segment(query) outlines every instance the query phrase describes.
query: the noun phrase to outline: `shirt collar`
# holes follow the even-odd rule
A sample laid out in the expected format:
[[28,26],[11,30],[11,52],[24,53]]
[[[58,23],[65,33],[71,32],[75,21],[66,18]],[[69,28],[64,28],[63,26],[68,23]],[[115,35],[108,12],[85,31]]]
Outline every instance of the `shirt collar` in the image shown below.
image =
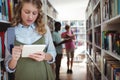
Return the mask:
[[17,27],[21,28],[31,28],[35,29],[35,24],[34,23],[30,25],[27,27],[24,26],[23,24],[19,23]]

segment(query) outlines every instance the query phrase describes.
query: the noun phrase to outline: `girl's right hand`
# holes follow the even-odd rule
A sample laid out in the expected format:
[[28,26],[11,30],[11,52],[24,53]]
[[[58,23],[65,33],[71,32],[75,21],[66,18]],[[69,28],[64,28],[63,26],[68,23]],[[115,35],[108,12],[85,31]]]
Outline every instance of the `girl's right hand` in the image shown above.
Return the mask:
[[14,48],[12,50],[12,59],[18,61],[19,57],[20,58],[22,51],[22,50],[21,46],[14,46]]

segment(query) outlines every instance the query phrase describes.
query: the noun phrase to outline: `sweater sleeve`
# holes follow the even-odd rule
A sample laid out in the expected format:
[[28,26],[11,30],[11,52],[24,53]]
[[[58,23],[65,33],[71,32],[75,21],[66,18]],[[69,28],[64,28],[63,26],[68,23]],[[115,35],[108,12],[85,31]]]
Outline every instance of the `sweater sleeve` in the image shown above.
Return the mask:
[[50,30],[48,26],[46,26],[47,32],[45,35],[45,39],[47,46],[47,53],[50,53],[53,59],[51,60],[53,61],[48,61],[48,63],[53,63],[55,60],[56,55],[56,51],[54,46],[53,41]]

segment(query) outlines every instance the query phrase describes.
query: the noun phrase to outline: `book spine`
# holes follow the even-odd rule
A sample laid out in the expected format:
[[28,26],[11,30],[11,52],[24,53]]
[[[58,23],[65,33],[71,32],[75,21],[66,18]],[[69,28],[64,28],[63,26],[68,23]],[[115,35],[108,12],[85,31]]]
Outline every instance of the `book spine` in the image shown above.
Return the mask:
[[11,12],[10,8],[11,10],[10,5],[10,0],[7,0],[8,4],[8,11],[9,21],[11,21],[11,14],[12,16]]
[[118,14],[118,0],[114,0],[114,9],[115,13],[114,11],[116,17]]
[[120,0],[118,0],[118,14],[120,14]]
[[0,0],[0,20],[2,20],[2,0]]
[[2,56],[4,59],[5,55],[4,56],[5,51],[4,40],[4,33],[6,32],[0,32],[0,34],[2,45]]
[[120,73],[120,67],[118,68],[116,68],[114,69],[113,80],[117,80],[116,77],[117,73]]
[[9,1],[5,0],[5,4],[6,12],[6,20],[9,20],[8,13],[8,2]]

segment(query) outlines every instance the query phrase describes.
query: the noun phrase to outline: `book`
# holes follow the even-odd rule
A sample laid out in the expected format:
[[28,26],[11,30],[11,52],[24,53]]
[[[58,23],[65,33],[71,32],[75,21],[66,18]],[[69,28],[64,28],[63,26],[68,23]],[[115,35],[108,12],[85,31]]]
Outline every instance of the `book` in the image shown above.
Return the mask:
[[4,39],[4,33],[6,32],[0,32],[0,34],[2,45],[2,55],[3,59],[5,56],[5,52]]
[[120,64],[114,64],[111,66],[111,70],[112,74],[111,72],[111,78],[112,80],[116,80],[116,75],[119,71],[120,73]]
[[9,21],[13,20],[12,19],[13,13],[13,4],[12,0],[7,0],[8,7],[8,11]]
[[36,52],[43,51],[45,49],[46,45],[23,45],[22,48],[22,57],[27,57],[31,54],[38,53]]
[[8,11],[8,2],[9,1],[5,0],[5,8],[6,12],[5,10],[6,14],[5,12],[6,16],[6,20],[9,20]]
[[115,67],[120,67],[119,63],[120,65],[120,62],[116,61],[108,61],[107,64],[107,72],[106,77],[107,75],[108,80],[113,80],[113,74]]
[[0,20],[2,20],[2,0],[0,0]]
[[0,39],[0,58],[2,58],[2,45],[1,36]]
[[120,72],[116,72],[115,76],[115,80],[120,80]]
[[118,0],[114,0],[114,10],[115,12],[114,13],[116,17],[118,14]]
[[103,57],[103,61],[104,71],[105,77],[107,74],[107,67],[108,61],[112,61],[117,62],[119,61],[114,58],[110,56],[107,56],[107,55]]
[[94,72],[95,80],[101,80],[101,73],[99,71],[95,66],[94,68]]
[[118,14],[120,14],[120,0],[118,0]]

